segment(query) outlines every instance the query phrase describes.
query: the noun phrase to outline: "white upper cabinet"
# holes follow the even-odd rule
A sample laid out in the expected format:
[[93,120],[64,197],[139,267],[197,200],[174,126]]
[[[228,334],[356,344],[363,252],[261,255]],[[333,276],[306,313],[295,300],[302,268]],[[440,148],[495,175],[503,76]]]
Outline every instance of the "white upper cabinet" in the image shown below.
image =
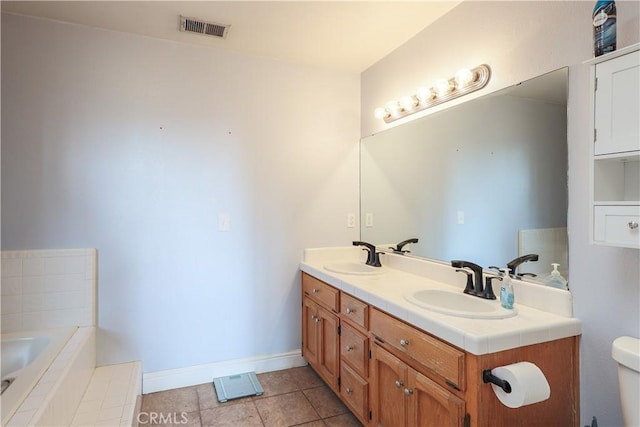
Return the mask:
[[636,44],[585,62],[592,65],[593,109],[593,153],[591,165],[592,213],[592,243],[621,247],[640,248],[640,49],[640,45]]
[[640,150],[640,51],[636,51],[595,65],[596,86],[595,91],[595,139],[594,154],[598,155],[636,151]]

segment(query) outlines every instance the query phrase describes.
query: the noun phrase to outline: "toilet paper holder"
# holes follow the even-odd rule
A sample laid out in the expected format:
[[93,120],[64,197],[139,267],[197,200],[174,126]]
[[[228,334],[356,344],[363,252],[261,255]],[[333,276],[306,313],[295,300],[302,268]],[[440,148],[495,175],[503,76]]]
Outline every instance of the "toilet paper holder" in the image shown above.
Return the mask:
[[496,385],[503,389],[507,393],[511,393],[512,389],[508,381],[502,379],[492,374],[491,369],[484,369],[483,372],[483,383],[491,383]]

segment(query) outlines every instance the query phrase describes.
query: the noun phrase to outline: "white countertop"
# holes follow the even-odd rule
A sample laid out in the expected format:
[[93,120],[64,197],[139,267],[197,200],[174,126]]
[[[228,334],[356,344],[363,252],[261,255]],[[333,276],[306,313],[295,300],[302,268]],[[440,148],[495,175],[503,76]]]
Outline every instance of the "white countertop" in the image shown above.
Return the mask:
[[530,283],[514,280],[514,291],[518,313],[515,317],[503,319],[477,319],[456,317],[431,311],[408,302],[404,297],[406,293],[423,289],[463,290],[467,277],[445,264],[393,254],[381,254],[382,261],[381,274],[373,275],[356,275],[336,273],[326,270],[323,266],[329,262],[342,260],[355,261],[363,260],[360,249],[348,248],[322,248],[306,250],[304,260],[300,265],[301,270],[327,283],[472,354],[481,355],[578,335],[582,332],[581,322],[572,316],[572,301],[570,292]]

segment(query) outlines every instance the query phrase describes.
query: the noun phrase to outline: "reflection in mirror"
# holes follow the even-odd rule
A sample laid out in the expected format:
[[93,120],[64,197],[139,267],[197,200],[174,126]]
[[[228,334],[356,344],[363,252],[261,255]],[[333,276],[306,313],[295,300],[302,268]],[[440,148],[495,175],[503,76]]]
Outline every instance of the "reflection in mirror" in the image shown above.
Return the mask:
[[361,142],[361,240],[388,247],[410,238],[419,238],[418,242],[404,247],[411,255],[449,262],[454,259],[464,259],[487,267],[492,266],[505,267],[510,260],[528,253],[539,254],[539,261],[521,264],[518,273],[535,273],[540,280],[552,271],[551,263],[559,263],[562,275],[567,279],[567,151],[566,98],[567,69],[561,69],[509,88],[478,98],[365,138]]

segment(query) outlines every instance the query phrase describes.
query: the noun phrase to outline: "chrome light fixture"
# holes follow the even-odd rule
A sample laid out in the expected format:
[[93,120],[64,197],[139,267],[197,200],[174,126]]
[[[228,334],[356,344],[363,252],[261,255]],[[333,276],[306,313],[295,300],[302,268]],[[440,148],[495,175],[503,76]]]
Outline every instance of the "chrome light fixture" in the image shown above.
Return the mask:
[[481,89],[487,85],[490,79],[491,72],[488,65],[484,64],[472,69],[461,69],[449,80],[441,79],[435,82],[431,88],[423,87],[418,89],[415,94],[402,97],[399,101],[394,100],[389,102],[383,107],[376,108],[374,112],[375,117],[389,123],[401,118]]

